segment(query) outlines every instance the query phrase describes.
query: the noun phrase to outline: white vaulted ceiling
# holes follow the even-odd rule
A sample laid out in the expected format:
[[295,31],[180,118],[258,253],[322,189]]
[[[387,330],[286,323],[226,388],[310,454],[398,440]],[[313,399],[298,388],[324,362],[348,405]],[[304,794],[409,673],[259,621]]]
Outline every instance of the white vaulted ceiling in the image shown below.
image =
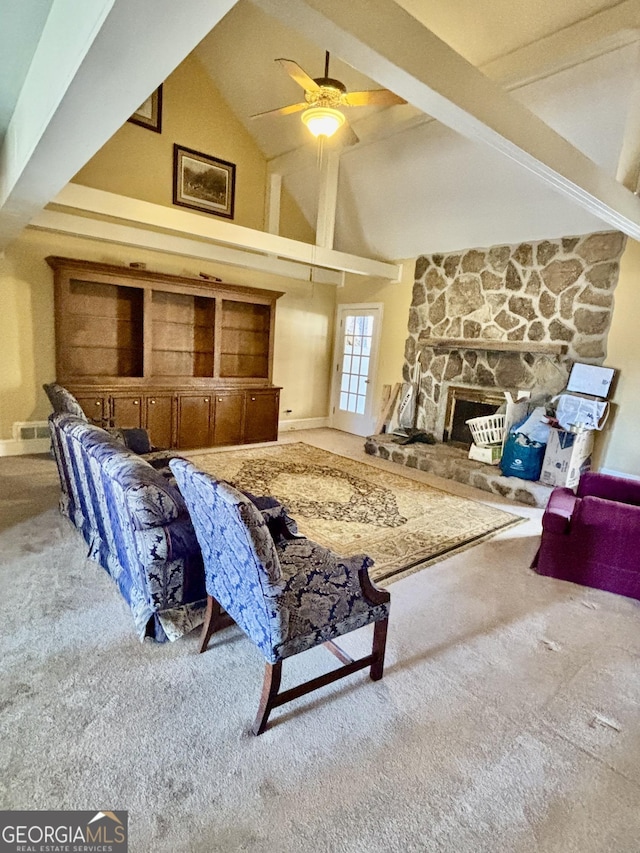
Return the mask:
[[[603,229],[601,221],[495,150],[468,140],[434,120],[343,157],[338,211],[337,248],[366,254],[375,248],[387,257],[411,257],[422,252],[437,252],[583,233]],[[512,94],[614,177],[617,169],[637,65],[637,46],[629,46],[525,87]],[[358,232],[351,227],[357,215]]]
[[[409,105],[382,110],[351,108],[346,114],[362,141],[341,154],[335,247],[346,252],[390,258],[411,257],[421,253],[602,230],[603,222],[489,147],[465,138]],[[585,43],[558,68],[547,60],[522,72],[515,61],[501,65],[498,58],[557,32],[619,3],[576,0],[569,3],[519,3],[503,0],[481,5],[471,0],[402,0],[401,5],[469,60],[484,68],[498,82],[506,82],[512,95],[613,176],[617,171],[638,69],[638,46],[633,36],[611,41],[600,47]],[[241,0],[196,50],[213,81],[269,159],[306,146],[310,151],[306,168],[285,173],[285,184],[313,226],[318,202],[318,169],[311,142],[298,114],[251,119],[251,114],[302,100],[303,92],[273,60],[281,56],[294,59],[312,76],[322,75],[323,47],[245,0]],[[378,88],[381,83],[358,72],[333,53],[330,71],[351,89]],[[374,120],[379,126],[371,137],[366,130]],[[515,67],[515,79],[508,76]]]
[[[17,130],[33,132],[33,147],[21,145],[22,162],[4,152],[0,199],[6,232],[13,235],[101,146],[143,99],[192,48],[216,86],[299,205],[311,225],[316,225],[319,179],[317,148],[296,115],[251,120],[251,114],[303,100],[303,92],[274,61],[280,56],[296,60],[313,78],[323,74],[325,48],[331,49],[331,73],[353,90],[396,86],[409,103],[389,108],[350,108],[347,115],[362,142],[341,150],[334,248],[349,253],[387,259],[408,258],[422,253],[580,233],[614,227],[602,210],[620,209],[623,221],[640,222],[635,199],[620,197],[612,178],[635,190],[640,152],[639,52],[640,0],[536,0],[446,0],[379,0],[346,4],[341,0],[185,0],[180,15],[170,0],[100,0],[102,18],[93,27],[88,7],[75,0],[79,14],[86,14],[87,50],[56,82],[60,90],[51,97],[51,117],[42,117],[42,129],[32,129],[32,114],[25,110]],[[458,121],[459,113],[473,114],[474,81],[463,72],[439,83],[449,90],[443,100],[427,79],[439,69],[420,64],[420,50],[430,42],[429,30],[509,94],[513,101],[488,97],[478,121]],[[23,63],[50,8],[60,17],[70,0],[26,4],[31,29],[13,26],[9,49],[0,53],[0,74]],[[583,158],[576,192],[554,176],[569,173],[581,152],[604,171],[589,172],[588,161]],[[566,149],[511,105],[523,106],[576,148]],[[494,145],[482,126],[499,127],[502,107],[510,122],[503,125],[509,145]],[[61,28],[52,43],[63,60],[69,53],[62,42],[72,31]],[[14,19],[7,14],[17,0],[0,0],[3,24]],[[10,96],[0,88],[0,110],[11,111]],[[517,116],[522,115],[528,133],[517,142]],[[367,33],[360,44],[351,22],[359,21]],[[533,157],[512,156],[531,141]],[[80,130],[71,139],[64,133],[71,125]],[[366,11],[376,8],[390,25]],[[53,92],[48,80],[37,94]],[[404,67],[405,54],[413,56],[411,67]],[[413,17],[397,15],[400,6]],[[587,204],[579,190],[586,186]],[[477,101],[486,96],[479,86]]]

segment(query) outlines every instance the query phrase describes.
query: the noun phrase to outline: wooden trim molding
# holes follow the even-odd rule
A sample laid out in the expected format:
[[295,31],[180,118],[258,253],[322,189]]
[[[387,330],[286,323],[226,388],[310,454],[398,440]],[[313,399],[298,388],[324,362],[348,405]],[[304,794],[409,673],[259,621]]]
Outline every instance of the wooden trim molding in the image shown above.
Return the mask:
[[[158,229],[165,233],[205,241],[205,246],[223,244],[223,248],[241,250],[245,253],[261,253],[305,265],[386,279],[396,282],[401,281],[402,265],[358,256],[317,245],[310,244],[194,213],[103,191],[69,182],[51,202],[61,208],[63,213],[73,210],[75,220],[91,222],[86,215],[99,215],[115,221],[100,222],[105,234],[109,233],[108,226],[135,225],[140,238]],[[30,223],[36,227],[53,228],[57,211],[45,211],[38,216]],[[59,222],[57,227],[62,228],[64,223]]]
[[566,354],[568,348],[566,344],[550,342],[516,341],[502,341],[479,339],[434,338],[423,331],[419,336],[419,345],[431,347],[436,350],[469,350],[499,352],[509,352],[554,355]]

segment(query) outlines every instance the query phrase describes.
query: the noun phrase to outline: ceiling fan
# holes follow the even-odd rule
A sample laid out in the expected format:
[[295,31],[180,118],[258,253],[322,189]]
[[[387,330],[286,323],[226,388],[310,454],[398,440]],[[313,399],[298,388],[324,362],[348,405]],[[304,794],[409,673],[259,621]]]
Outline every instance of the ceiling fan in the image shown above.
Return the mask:
[[389,90],[383,89],[355,92],[349,92],[341,81],[329,77],[329,62],[330,54],[326,51],[324,77],[312,78],[293,60],[282,58],[276,60],[292,78],[297,83],[305,90],[305,101],[254,115],[250,118],[258,118],[273,115],[287,115],[304,110],[301,119],[314,136],[331,136],[344,124],[343,139],[348,144],[358,143],[358,138],[347,122],[345,116],[339,107],[366,106],[388,106],[407,102]]

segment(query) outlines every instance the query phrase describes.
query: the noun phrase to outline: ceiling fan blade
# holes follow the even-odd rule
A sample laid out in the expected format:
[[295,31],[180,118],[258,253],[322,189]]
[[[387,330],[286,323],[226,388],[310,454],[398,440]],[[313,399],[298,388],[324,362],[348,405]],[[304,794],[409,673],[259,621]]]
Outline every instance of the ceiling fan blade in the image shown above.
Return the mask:
[[305,109],[310,105],[306,102],[286,106],[284,107],[270,110],[249,116],[251,119],[274,115],[287,115],[298,112]]
[[342,100],[345,105],[350,106],[364,106],[368,105],[385,106],[397,104],[406,104],[406,100],[387,89],[374,90],[348,93],[343,96]]
[[276,60],[285,71],[306,91],[318,91],[320,87],[294,60],[280,58]]

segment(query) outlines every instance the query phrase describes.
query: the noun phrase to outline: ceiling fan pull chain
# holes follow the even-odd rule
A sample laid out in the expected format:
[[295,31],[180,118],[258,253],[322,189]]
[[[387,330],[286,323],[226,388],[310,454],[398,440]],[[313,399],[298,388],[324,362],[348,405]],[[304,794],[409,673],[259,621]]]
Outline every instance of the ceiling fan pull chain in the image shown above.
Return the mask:
[[330,55],[329,51],[325,51],[325,64],[324,77],[327,78],[329,77],[329,61]]

